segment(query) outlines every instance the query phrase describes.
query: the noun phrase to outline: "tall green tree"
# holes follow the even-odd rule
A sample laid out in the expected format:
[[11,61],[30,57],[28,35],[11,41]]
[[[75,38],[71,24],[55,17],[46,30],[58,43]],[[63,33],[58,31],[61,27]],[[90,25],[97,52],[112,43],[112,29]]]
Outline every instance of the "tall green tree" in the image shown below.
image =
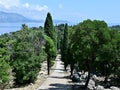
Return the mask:
[[67,57],[68,49],[68,26],[69,25],[65,24],[64,32],[62,41],[62,45],[61,49],[62,61],[64,62],[65,70],[68,64],[69,64],[68,61]]
[[[44,24],[44,31],[46,35],[52,39],[55,47],[57,49],[56,46],[57,46],[56,40],[58,39],[56,38],[56,32],[55,32],[55,29],[54,28],[51,14],[48,11],[47,16]],[[50,63],[51,61],[50,61],[51,56],[49,55],[49,50],[51,47],[50,47],[50,43],[48,42],[50,39],[48,41],[46,41],[46,45],[45,45],[45,48],[47,48],[45,51],[46,51],[47,54],[47,64],[49,64],[47,65],[47,69],[48,69],[48,76],[50,74]],[[49,48],[49,49],[48,48]],[[47,51],[48,50],[48,51]]]
[[[111,74],[116,75],[116,71],[117,73],[119,71],[120,61],[120,35],[118,31],[114,29],[109,31],[110,36],[110,40],[107,42],[108,41],[104,41],[108,43],[106,44],[104,44],[104,45],[100,47],[99,52],[99,57],[101,61],[98,63],[101,64],[97,66],[101,66],[97,68],[99,68],[101,73],[105,76],[105,83],[108,83],[108,79]],[[100,68],[101,67],[103,68]]]
[[[95,20],[93,21],[89,20],[85,20],[75,27],[75,32],[72,37],[72,50],[74,54],[74,56],[77,61],[78,65],[80,68],[81,69],[88,72],[88,77],[86,82],[85,87],[86,88],[88,84],[90,79],[91,73],[95,72],[98,67],[96,65],[96,61],[97,63],[101,62],[101,59],[98,58],[100,53],[100,49],[101,50],[104,52],[106,52],[106,50],[101,48],[101,47],[105,47],[104,46],[109,48],[109,44],[110,38],[109,30],[106,23],[103,21],[99,21]],[[107,58],[108,61],[110,59],[107,57],[104,57],[104,59]]]
[[45,34],[51,38],[54,42],[55,46],[57,46],[57,36],[56,31],[54,27],[52,17],[50,13],[48,11],[47,15],[44,25],[44,30]]
[[62,43],[61,43],[63,39],[64,29],[64,24],[60,24],[56,26],[55,27],[57,34],[57,48],[59,51],[62,45]]
[[55,31],[54,33],[54,28],[51,14],[48,12],[47,15],[44,25],[44,30],[46,35],[50,37],[52,39],[53,39],[54,42],[55,40],[55,36],[54,35]]

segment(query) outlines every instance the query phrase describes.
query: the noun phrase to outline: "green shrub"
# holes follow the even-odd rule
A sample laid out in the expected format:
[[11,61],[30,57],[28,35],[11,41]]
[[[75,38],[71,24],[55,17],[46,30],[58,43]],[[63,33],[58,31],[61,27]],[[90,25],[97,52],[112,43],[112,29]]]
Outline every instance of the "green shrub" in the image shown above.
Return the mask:
[[0,89],[2,90],[7,87],[11,87],[13,84],[13,77],[12,70],[8,63],[6,63],[6,61],[1,58],[0,59]]

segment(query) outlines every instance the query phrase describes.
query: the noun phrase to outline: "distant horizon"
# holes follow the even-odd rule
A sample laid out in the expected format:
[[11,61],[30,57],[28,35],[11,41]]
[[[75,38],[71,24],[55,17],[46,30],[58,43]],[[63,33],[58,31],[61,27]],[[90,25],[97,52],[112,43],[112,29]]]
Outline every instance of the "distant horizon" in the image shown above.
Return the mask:
[[[45,19],[32,19],[32,18],[29,18],[23,15],[18,13],[15,13],[15,12],[0,11],[0,12],[2,12],[2,13],[8,13],[9,15],[10,13],[12,14],[13,13],[13,14],[17,14],[20,15],[30,20],[33,20],[33,21],[27,21],[27,22],[18,22],[18,23],[30,23],[31,22],[31,23],[35,23],[35,22],[38,21],[38,23],[44,23]],[[56,18],[56,19],[53,19],[53,21],[56,24],[57,20],[58,22],[61,22],[60,24],[67,23],[72,25],[75,25],[81,22],[83,22],[84,20],[87,20],[87,19],[85,19],[81,21],[77,21],[76,23],[75,21],[69,21],[66,19],[65,21],[64,19],[58,19]],[[105,20],[101,20],[101,21],[105,21],[107,24],[108,26],[113,26],[113,25],[120,25],[120,22],[107,22]],[[16,23],[16,22],[0,22],[0,23],[11,23],[12,24],[12,23]],[[99,20],[99,19],[90,19],[90,20]],[[34,21],[34,20],[36,20],[36,21]],[[53,17],[52,18],[53,18]],[[89,18],[88,19],[89,19]],[[62,22],[63,22],[63,23]]]
[[[5,13],[14,13],[14,14],[18,14],[24,16],[26,18],[30,19],[30,20],[37,20],[37,21],[42,21],[43,24],[43,21],[46,21],[44,19],[33,19],[33,18],[29,18],[23,15],[18,13],[17,12],[15,13],[15,12],[0,11],[0,12],[5,12]],[[77,21],[77,22],[73,21],[72,22],[67,20],[61,19],[61,21],[66,21],[66,22],[69,22],[70,24],[75,25],[81,22],[84,21],[83,19],[82,21]],[[105,21],[108,24],[108,26],[113,26],[113,25],[120,25],[120,22],[107,22],[105,20],[102,20],[102,21]],[[58,20],[59,21],[60,19],[57,19],[57,18],[52,20]],[[91,19],[91,20],[99,20],[99,19]],[[87,19],[85,19],[86,21]],[[88,19],[89,19],[89,18]],[[0,23],[1,23],[1,22]],[[10,23],[10,22],[9,23]],[[12,23],[12,22],[11,23]]]
[[[28,25],[29,29],[31,27],[37,27],[42,26],[43,27],[44,26],[44,22],[43,22],[39,23],[41,22],[37,23],[31,22],[33,23],[29,22],[31,23],[27,22],[29,23],[23,23],[25,22],[21,23],[23,22],[19,23],[21,22],[17,23],[12,23],[8,22],[10,23],[0,23],[0,35],[7,33],[14,32],[21,30],[22,24],[24,24]],[[111,26],[120,25],[119,23],[108,23],[106,24],[110,27]],[[68,25],[76,25],[81,22],[77,22],[79,23],[71,23]],[[55,22],[54,25],[56,25]],[[61,24],[62,24],[62,23],[61,22]],[[58,24],[57,23],[57,25],[58,25]]]

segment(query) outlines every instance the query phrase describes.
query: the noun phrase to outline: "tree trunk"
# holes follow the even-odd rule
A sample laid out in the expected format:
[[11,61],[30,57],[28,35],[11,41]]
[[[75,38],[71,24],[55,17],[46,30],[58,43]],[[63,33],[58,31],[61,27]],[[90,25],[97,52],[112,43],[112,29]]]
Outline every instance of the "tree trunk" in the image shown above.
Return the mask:
[[109,68],[110,68],[109,64],[106,64],[105,71],[106,71],[105,74],[105,80],[104,81],[106,85],[108,83],[108,79],[110,74],[109,75],[110,71]]
[[84,88],[87,88],[90,78],[91,73],[89,71],[88,73],[88,77],[86,82]]
[[105,85],[108,81],[108,76],[106,76],[104,81],[105,83]]
[[108,88],[109,86],[109,81],[108,83],[109,75],[108,75],[106,76],[105,77],[104,83],[105,83]]
[[0,90],[4,90],[7,85],[3,85],[3,88],[2,86]]
[[110,88],[110,83],[108,82],[109,76],[110,75],[106,76],[104,81],[105,85],[105,88]]
[[67,65],[69,65],[65,62],[64,61],[64,66],[65,72],[67,69]]
[[4,87],[2,87],[1,90],[4,90]]
[[50,73],[50,57],[48,55],[47,60],[47,64],[48,76]]
[[71,65],[70,66],[71,72],[70,70],[71,74],[70,76],[74,75],[73,74],[74,67],[75,66]]

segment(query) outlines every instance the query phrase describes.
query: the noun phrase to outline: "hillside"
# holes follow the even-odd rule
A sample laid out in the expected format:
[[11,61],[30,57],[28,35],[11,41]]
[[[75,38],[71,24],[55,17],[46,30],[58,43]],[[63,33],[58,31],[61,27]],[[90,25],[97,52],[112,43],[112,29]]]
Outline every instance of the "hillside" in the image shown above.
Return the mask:
[[[39,22],[44,23],[44,20],[35,20],[27,18],[20,14],[16,13],[11,13],[0,11],[0,23],[5,23],[18,22]],[[56,24],[65,23],[70,23],[68,21],[64,20],[58,20],[56,19],[52,21]]]
[[27,22],[31,21],[31,20],[19,14],[15,13],[9,13],[0,11],[0,22],[3,22],[1,23],[6,22]]

